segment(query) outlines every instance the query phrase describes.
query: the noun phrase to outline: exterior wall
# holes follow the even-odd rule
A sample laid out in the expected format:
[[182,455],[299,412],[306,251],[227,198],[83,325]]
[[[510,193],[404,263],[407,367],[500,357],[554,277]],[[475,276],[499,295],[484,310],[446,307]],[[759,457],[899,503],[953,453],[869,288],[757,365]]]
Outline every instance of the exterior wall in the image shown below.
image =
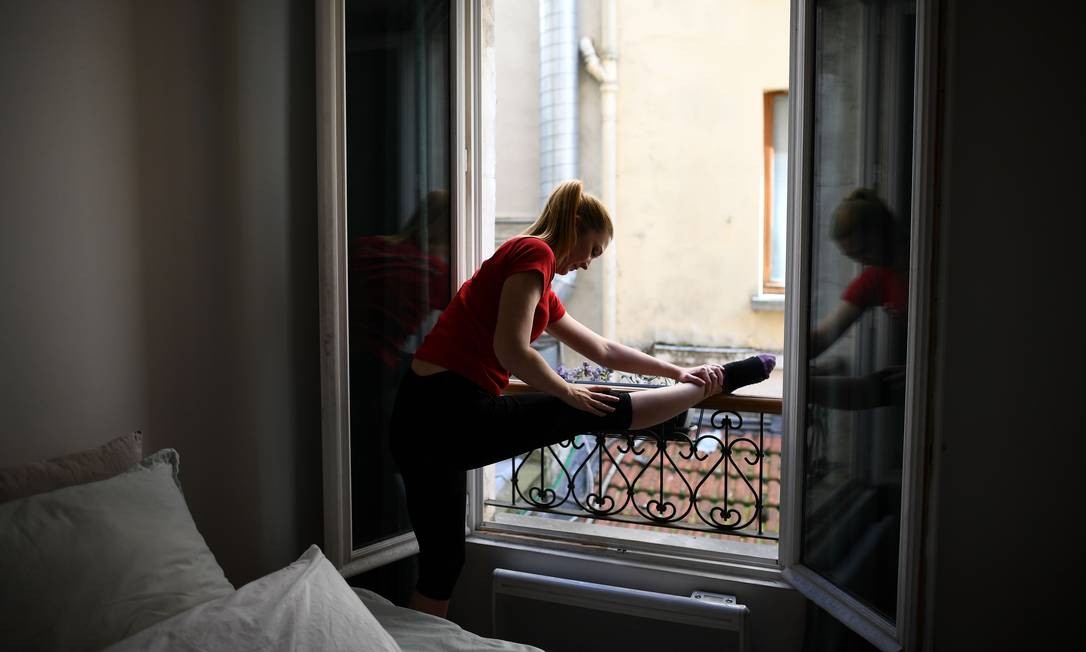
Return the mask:
[[[494,36],[496,56],[495,67],[497,93],[495,158],[497,171],[496,187],[497,239],[500,243],[522,229],[521,224],[533,221],[541,208],[538,199],[539,171],[539,123],[540,109],[539,86],[539,3],[496,0],[493,4],[495,25]],[[508,218],[516,218],[517,224],[504,229],[499,226]]]
[[618,183],[616,214],[618,252],[618,338],[640,347],[656,342],[779,349],[783,346],[783,314],[754,312],[749,299],[759,292],[763,220],[763,91],[788,88],[788,2],[703,3],[624,3],[619,16]]

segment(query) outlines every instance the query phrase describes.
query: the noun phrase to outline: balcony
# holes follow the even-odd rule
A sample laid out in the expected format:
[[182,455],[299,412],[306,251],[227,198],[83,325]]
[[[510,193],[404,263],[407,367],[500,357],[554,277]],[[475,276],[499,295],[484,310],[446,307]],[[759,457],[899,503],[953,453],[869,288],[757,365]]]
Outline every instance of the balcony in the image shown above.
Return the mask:
[[[557,522],[602,525],[649,532],[714,538],[743,543],[775,544],[779,536],[781,451],[781,398],[734,395],[711,397],[676,418],[647,430],[624,432],[590,432],[490,467],[485,502],[488,519],[554,528]],[[533,391],[522,383],[512,382],[507,393]],[[643,391],[643,387],[606,383],[620,391]]]

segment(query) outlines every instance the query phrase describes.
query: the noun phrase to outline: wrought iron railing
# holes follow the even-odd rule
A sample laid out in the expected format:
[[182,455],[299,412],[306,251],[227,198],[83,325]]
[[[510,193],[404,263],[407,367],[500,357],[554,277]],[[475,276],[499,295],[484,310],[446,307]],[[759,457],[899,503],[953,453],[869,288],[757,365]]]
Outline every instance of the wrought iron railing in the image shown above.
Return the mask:
[[780,399],[736,396],[713,396],[677,418],[648,430],[624,432],[590,432],[513,459],[505,467],[505,487],[485,504],[498,508],[574,519],[599,520],[658,529],[678,529],[772,540],[778,539],[780,480]]

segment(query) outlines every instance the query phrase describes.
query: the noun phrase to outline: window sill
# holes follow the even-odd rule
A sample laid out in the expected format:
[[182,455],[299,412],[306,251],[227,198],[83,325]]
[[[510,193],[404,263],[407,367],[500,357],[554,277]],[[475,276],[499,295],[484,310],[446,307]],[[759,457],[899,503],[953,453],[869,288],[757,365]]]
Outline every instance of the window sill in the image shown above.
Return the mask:
[[[760,385],[741,388],[731,395],[718,394],[703,400],[690,409],[702,409],[747,412],[759,412],[767,414],[782,414],[782,402],[779,391],[763,389]],[[502,393],[511,394],[538,392],[538,390],[520,380],[512,379]],[[591,383],[594,384],[613,387],[618,391],[636,392],[654,388],[652,386],[639,386],[611,383]],[[778,369],[782,367],[780,355],[778,357]]]
[[775,561],[753,558],[738,559],[714,558],[676,554],[676,549],[653,551],[637,548],[629,548],[592,542],[542,537],[537,529],[532,534],[516,532],[491,522],[472,532],[467,538],[467,544],[496,549],[517,550],[558,557],[575,558],[594,563],[602,563],[625,567],[685,574],[695,574],[700,577],[757,584],[762,586],[793,590],[792,585],[785,580],[783,571]]
[[785,294],[758,294],[751,297],[751,309],[756,312],[784,312]]

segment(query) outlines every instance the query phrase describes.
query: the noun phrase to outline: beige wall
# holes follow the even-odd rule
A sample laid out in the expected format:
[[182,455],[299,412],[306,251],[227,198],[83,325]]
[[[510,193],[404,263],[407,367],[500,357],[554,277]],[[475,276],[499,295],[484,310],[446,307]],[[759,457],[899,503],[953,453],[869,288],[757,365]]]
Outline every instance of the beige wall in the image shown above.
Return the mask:
[[[495,73],[496,77],[495,158],[497,166],[495,231],[496,245],[520,232],[539,215],[543,204],[539,191],[540,108],[539,95],[539,3],[520,0],[493,0],[495,28]],[[599,84],[583,72],[579,78],[580,146],[578,154],[579,174],[589,192],[600,194],[600,167]],[[601,270],[597,267],[568,278],[576,286],[566,306],[570,313],[594,330],[601,331],[603,322]],[[577,6],[578,34],[595,35],[598,42],[600,8],[598,0],[583,0]]]
[[[496,103],[495,117],[496,207],[498,219],[513,217],[531,221],[539,212],[539,31],[539,12],[537,3],[512,0],[493,0],[494,20],[497,27],[494,31]],[[509,236],[498,233],[499,240],[503,241]]]
[[660,3],[622,2],[619,16],[618,183],[616,214],[618,252],[618,337],[641,346],[654,342],[781,349],[783,342],[783,314],[753,312],[749,301],[759,290],[763,220],[763,91],[788,88],[788,2],[703,2]]

